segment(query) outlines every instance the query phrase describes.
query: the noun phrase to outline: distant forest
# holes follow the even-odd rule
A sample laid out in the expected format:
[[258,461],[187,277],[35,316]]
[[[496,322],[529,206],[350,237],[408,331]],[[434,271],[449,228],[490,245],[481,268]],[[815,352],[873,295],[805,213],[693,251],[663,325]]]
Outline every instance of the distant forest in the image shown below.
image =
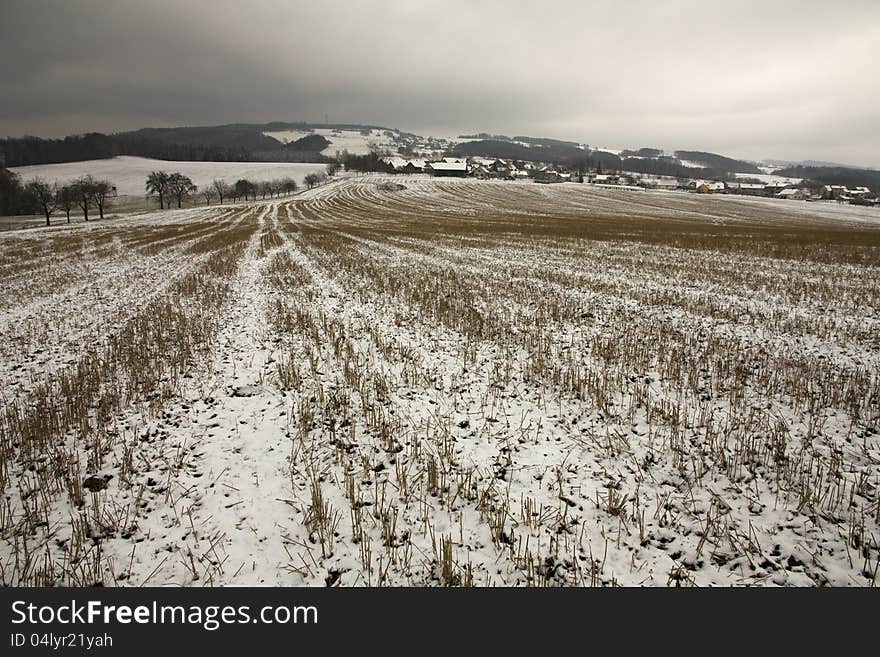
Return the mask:
[[588,153],[584,150],[575,146],[562,143],[533,144],[532,146],[525,146],[513,141],[494,139],[458,143],[453,149],[453,154],[457,156],[480,156],[533,161],[555,162],[573,165],[587,157]]
[[122,155],[139,156],[172,161],[240,161],[324,162],[329,159],[320,153],[330,142],[320,135],[309,135],[287,145],[264,135],[264,131],[276,131],[293,129],[308,130],[309,124],[272,123],[263,125],[237,124],[210,127],[150,128],[109,135],[98,133],[71,136],[60,139],[46,139],[30,136],[0,140],[0,163],[8,167],[102,159]]
[[675,152],[676,157],[682,160],[690,161],[701,164],[707,168],[720,170],[735,173],[742,173],[761,174],[762,172],[757,166],[751,163],[730,158],[712,153],[696,151],[688,151],[680,150]]
[[826,185],[844,185],[848,187],[865,186],[876,192],[880,191],[880,171],[867,169],[859,169],[847,167],[828,167],[794,166],[777,171],[775,175],[795,177],[817,182]]

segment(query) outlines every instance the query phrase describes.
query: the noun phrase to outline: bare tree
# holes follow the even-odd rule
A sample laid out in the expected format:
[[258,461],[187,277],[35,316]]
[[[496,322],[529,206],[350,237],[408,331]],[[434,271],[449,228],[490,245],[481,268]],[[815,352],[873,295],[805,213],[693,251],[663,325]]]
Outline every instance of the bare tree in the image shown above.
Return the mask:
[[45,216],[46,220],[46,225],[50,226],[50,218],[52,213],[57,207],[56,196],[57,198],[57,185],[51,185],[41,178],[34,178],[25,185],[25,193],[32,198],[34,202],[40,209]]
[[76,180],[72,185],[76,195],[77,203],[83,214],[84,221],[89,221],[89,210],[93,196],[93,190],[95,183],[95,179],[90,175],[86,175]]
[[253,200],[256,200],[257,189],[257,185],[249,180],[245,179],[240,179],[235,184],[234,189],[238,198],[243,197],[247,201],[249,196],[253,196]]
[[233,189],[236,199],[244,197],[245,200],[247,200],[247,195],[250,184],[248,180],[244,179],[240,179],[235,182]]
[[66,215],[67,223],[70,224],[70,214],[72,209],[76,206],[77,200],[77,191],[74,184],[67,184],[57,189],[56,200],[56,205],[65,211]]
[[273,187],[270,181],[259,181],[257,185],[262,198],[265,199],[267,195],[271,196],[273,191]]
[[217,196],[216,192],[212,186],[208,186],[203,189],[201,193],[205,201],[206,205],[210,205]]
[[296,191],[298,188],[296,181],[292,178],[286,177],[279,180],[279,184],[280,192],[286,194],[290,194]]
[[175,172],[169,176],[168,185],[169,192],[177,199],[177,207],[181,209],[183,199],[196,192],[198,188],[189,177],[179,172]]
[[320,182],[320,176],[316,173],[310,173],[304,177],[304,182],[309,189],[313,188],[316,185]]
[[224,180],[220,179],[214,179],[212,182],[212,187],[219,199],[219,202],[222,204],[224,200],[224,197],[228,197],[231,191],[229,186]]
[[116,194],[116,189],[109,180],[102,179],[93,181],[90,192],[95,205],[99,211],[99,215],[100,219],[104,220],[104,209],[109,206],[110,199]]
[[[19,175],[6,169],[0,163],[0,215],[18,214],[21,210],[22,201],[27,200],[23,190],[23,186]],[[0,162],[2,162],[2,154],[0,154]]]
[[338,172],[339,168],[339,164],[336,162],[332,162],[327,164],[325,169],[326,175],[332,177]]
[[170,175],[166,172],[162,171],[155,171],[150,173],[146,180],[145,187],[148,196],[157,196],[160,203],[160,209],[164,209],[164,200],[169,192],[168,188]]

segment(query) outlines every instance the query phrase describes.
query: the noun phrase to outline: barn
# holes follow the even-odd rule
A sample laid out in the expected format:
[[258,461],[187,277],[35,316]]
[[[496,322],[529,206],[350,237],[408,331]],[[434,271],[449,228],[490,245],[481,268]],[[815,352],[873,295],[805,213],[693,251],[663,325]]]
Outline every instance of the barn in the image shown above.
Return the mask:
[[466,177],[468,169],[467,163],[463,161],[457,162],[444,162],[433,162],[425,164],[424,171],[438,177]]

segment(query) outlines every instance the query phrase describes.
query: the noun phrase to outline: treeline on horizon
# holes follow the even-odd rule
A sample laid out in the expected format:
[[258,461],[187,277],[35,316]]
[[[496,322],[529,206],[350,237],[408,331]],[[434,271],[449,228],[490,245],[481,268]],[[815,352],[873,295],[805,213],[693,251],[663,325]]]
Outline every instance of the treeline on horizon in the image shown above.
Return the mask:
[[144,129],[132,132],[109,135],[98,133],[68,136],[62,139],[46,139],[30,136],[0,139],[0,163],[7,167],[12,167],[103,159],[124,155],[172,161],[265,162],[326,162],[330,159],[320,153],[331,143],[321,135],[309,135],[288,144],[283,144],[255,129],[218,128]]

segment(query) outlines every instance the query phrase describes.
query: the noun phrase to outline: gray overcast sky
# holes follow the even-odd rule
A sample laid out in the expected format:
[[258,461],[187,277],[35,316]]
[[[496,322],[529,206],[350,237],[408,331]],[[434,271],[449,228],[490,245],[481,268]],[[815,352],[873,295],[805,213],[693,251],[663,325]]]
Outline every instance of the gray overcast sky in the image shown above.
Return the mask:
[[301,120],[370,123],[444,137],[476,131],[564,138],[599,146],[701,149],[747,158],[817,159],[880,167],[880,1],[717,1],[598,2],[355,0],[343,1],[229,0],[0,0],[0,135],[58,136],[88,131],[110,132],[144,127]]

